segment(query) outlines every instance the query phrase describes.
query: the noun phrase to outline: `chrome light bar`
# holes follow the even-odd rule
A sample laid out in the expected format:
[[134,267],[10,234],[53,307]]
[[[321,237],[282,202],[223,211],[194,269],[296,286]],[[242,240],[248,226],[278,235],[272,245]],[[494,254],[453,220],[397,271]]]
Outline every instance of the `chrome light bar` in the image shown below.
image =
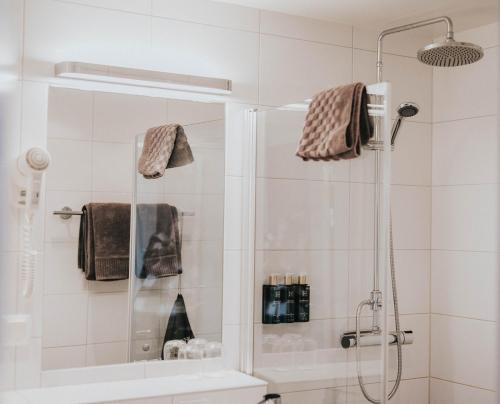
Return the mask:
[[65,61],[55,64],[55,76],[57,77],[127,85],[134,86],[207,93],[220,94],[230,94],[232,90],[232,84],[231,80],[216,78],[172,73],[114,66],[71,61]]

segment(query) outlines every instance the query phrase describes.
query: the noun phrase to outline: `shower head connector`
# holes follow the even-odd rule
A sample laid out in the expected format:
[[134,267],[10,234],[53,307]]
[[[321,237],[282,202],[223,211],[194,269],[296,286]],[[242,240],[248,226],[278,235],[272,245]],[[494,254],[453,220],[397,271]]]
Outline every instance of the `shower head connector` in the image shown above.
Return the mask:
[[425,64],[432,66],[447,67],[452,67],[466,65],[476,62],[482,58],[484,54],[483,49],[479,46],[471,43],[455,41],[452,36],[443,41],[430,44],[420,49],[417,53],[418,60]]

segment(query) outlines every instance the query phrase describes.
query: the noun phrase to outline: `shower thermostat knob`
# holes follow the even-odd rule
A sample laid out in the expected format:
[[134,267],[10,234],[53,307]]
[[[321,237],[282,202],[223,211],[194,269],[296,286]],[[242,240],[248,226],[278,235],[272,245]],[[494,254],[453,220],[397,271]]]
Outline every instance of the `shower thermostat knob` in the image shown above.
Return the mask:
[[150,344],[143,344],[142,349],[145,352],[149,352],[150,350]]

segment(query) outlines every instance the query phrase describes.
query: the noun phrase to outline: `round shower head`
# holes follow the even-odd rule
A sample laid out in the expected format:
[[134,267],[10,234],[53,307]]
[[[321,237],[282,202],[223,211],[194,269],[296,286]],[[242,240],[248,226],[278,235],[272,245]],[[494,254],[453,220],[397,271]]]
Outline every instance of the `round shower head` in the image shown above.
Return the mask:
[[418,51],[417,56],[420,61],[431,66],[452,67],[465,65],[473,63],[479,60],[483,57],[483,50],[480,46],[470,43],[456,41],[452,38],[449,38],[442,42],[433,43],[424,47]]
[[419,111],[419,107],[416,103],[410,102],[406,102],[401,104],[400,104],[397,110],[399,116],[405,118],[407,118],[415,116]]

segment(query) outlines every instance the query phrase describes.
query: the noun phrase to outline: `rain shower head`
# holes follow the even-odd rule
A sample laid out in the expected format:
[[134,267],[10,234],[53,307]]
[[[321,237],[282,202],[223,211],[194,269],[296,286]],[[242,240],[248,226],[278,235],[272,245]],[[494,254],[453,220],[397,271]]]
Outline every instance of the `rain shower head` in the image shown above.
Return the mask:
[[433,43],[422,48],[418,51],[417,56],[418,60],[427,65],[445,67],[452,67],[465,65],[473,63],[481,59],[484,55],[483,50],[480,46],[471,43],[463,42],[457,42],[452,37],[440,42]]
[[400,104],[397,110],[398,116],[396,120],[393,125],[391,136],[391,146],[395,146],[395,141],[400,128],[402,122],[404,118],[409,118],[415,116],[419,111],[419,107],[416,103],[410,102],[406,102],[401,104]]

